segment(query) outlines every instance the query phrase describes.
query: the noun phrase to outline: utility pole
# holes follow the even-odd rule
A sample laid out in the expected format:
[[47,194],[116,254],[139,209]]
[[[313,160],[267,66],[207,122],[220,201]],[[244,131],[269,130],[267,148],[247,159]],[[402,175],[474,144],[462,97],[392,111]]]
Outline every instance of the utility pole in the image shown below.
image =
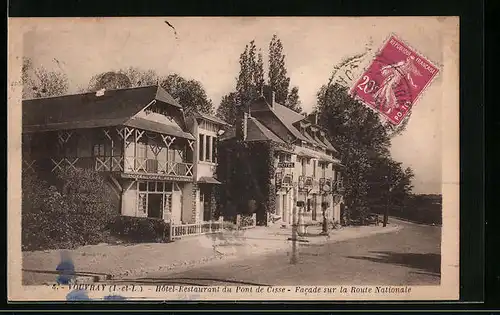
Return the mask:
[[390,201],[390,195],[392,191],[392,186],[390,186],[389,181],[389,177],[387,176],[385,176],[386,187],[388,187],[387,191],[386,200],[386,204],[384,212],[383,225],[383,227],[386,227],[388,222],[389,211]]

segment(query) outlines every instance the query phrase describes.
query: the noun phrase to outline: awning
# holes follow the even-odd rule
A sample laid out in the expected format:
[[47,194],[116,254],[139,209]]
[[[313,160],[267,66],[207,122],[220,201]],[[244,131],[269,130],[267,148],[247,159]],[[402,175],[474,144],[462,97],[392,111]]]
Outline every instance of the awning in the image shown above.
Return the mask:
[[318,158],[318,155],[311,153],[312,152],[299,151],[297,154],[302,157],[311,158]]
[[200,179],[198,181],[199,184],[222,184],[221,182],[216,179],[212,177],[200,177]]

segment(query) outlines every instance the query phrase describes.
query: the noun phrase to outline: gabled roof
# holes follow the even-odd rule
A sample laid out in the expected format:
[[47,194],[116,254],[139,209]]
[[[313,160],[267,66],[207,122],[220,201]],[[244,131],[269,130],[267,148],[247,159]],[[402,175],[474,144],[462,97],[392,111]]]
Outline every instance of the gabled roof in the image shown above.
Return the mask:
[[247,131],[247,141],[251,141],[270,140],[274,141],[278,143],[284,144],[285,142],[282,140],[273,132],[266,127],[255,118],[250,116],[248,120]]
[[338,152],[335,148],[329,141],[325,136],[321,141],[325,144],[328,150],[338,153]]
[[234,126],[232,126],[226,130],[220,137],[219,135],[219,140],[221,141],[228,140],[235,137],[236,135],[235,129],[236,127]]
[[222,125],[228,125],[228,123],[221,119],[215,116],[204,113],[199,112],[195,112],[193,113],[194,117],[203,119],[208,120],[215,123]]
[[132,127],[145,130],[166,134],[182,138],[190,139],[191,140],[195,140],[194,136],[189,133],[184,131],[176,124],[167,124],[154,121],[138,117],[133,117],[122,124],[125,126]]
[[270,109],[283,124],[296,138],[304,141],[308,141],[308,139],[302,135],[302,134],[293,124],[304,119],[304,116],[280,104],[275,102]]
[[88,128],[102,127],[123,125],[135,115],[146,107],[154,100],[174,106],[179,108],[181,106],[164,89],[158,86],[148,86],[142,87],[113,90],[106,90],[102,96],[96,96],[96,92],[61,96],[55,97],[24,100],[22,106],[23,118],[22,116],[23,132],[28,132]]
[[[281,139],[273,132],[265,126],[255,118],[250,116],[247,121],[247,137],[245,141],[265,141],[270,140],[282,144],[286,143]],[[223,134],[220,138],[221,141],[230,139],[236,136],[235,128],[237,127],[233,126]]]

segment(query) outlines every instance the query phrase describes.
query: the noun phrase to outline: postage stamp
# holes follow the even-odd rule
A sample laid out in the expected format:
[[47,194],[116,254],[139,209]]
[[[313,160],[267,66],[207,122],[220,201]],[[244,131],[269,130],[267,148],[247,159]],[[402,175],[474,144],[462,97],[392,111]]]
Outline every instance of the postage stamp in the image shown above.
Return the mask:
[[352,87],[349,93],[356,98],[360,100],[365,104],[379,112],[393,124],[398,125],[404,118],[415,104],[420,95],[436,76],[440,70],[431,61],[417,52],[412,48],[394,35],[391,35],[378,53],[375,58]]

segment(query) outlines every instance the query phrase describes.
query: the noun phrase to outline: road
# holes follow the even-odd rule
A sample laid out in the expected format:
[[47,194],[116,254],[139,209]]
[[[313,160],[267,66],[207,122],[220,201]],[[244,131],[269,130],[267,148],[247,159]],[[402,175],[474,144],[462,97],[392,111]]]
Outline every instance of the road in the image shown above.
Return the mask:
[[297,264],[290,264],[290,252],[273,253],[266,255],[217,262],[174,273],[157,272],[137,281],[144,283],[157,283],[215,285],[245,284],[266,285],[339,285],[343,284],[358,285],[438,285],[440,281],[440,249],[441,227],[420,225],[397,221],[404,227],[398,231],[321,245],[308,245],[303,243],[299,245]]

